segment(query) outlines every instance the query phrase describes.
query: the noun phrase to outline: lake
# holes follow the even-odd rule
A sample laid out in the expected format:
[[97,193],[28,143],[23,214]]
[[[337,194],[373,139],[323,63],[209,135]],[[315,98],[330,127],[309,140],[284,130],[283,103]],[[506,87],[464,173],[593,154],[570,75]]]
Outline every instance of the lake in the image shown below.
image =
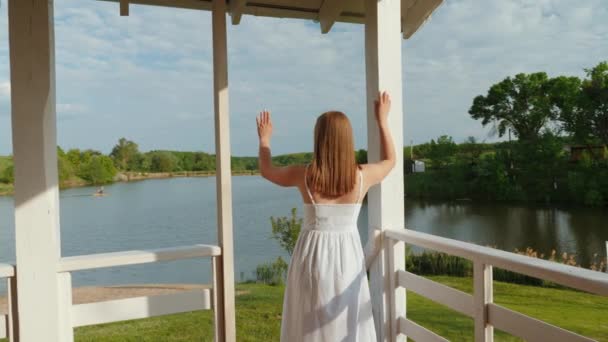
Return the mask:
[[[200,243],[215,244],[217,240],[215,197],[215,177],[201,178],[176,178],[112,184],[105,187],[108,197],[91,197],[95,189],[90,187],[76,188],[60,191],[62,255],[67,256],[138,249],[148,249]],[[458,202],[444,202],[434,203],[406,200],[405,215],[406,228],[511,251],[516,248],[523,249],[530,247],[548,254],[552,249],[576,254],[582,264],[587,264],[595,252],[605,257],[605,243],[608,239],[608,212],[604,209],[574,208],[554,208],[488,203]],[[275,240],[270,239],[270,216],[288,216],[291,208],[297,207],[301,214],[301,199],[296,189],[277,187],[257,176],[234,176],[233,181],[233,197],[236,280],[250,279],[257,264],[271,261],[280,256],[287,257]],[[208,259],[169,262],[78,272],[73,274],[74,286],[151,283],[186,283],[209,282],[210,269]],[[0,197],[0,262],[14,261],[14,222],[12,197]],[[359,221],[360,232],[364,241],[367,237],[367,209],[364,205]],[[5,282],[0,282],[0,292]]]

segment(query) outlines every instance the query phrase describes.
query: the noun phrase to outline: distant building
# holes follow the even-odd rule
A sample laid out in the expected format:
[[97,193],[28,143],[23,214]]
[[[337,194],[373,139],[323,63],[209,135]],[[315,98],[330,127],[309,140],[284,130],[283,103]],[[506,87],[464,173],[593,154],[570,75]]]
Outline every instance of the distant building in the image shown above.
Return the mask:
[[604,145],[568,145],[563,148],[570,154],[570,161],[575,162],[581,160],[584,154],[586,153],[593,159],[597,160],[604,159],[608,159],[608,148]]
[[414,173],[425,172],[425,162],[423,161],[418,160],[414,160],[412,164],[412,173]]

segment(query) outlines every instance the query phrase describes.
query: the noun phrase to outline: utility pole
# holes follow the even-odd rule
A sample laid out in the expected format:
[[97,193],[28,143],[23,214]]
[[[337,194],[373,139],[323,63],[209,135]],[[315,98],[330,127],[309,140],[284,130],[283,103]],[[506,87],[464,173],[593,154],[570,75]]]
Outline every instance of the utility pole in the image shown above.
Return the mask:
[[412,173],[415,173],[416,171],[416,165],[413,156],[413,140],[414,139],[410,140],[410,157],[412,168]]
[[410,140],[410,159],[413,160],[413,140]]

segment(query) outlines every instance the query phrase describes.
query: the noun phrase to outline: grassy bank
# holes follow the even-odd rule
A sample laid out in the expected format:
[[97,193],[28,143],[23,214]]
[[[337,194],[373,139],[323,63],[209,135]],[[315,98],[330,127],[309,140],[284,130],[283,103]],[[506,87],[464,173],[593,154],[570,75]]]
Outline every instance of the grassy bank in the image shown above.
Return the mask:
[[[565,289],[544,288],[495,282],[495,302],[517,311],[593,338],[599,341],[608,341],[608,322],[605,315],[608,311],[608,299]],[[213,341],[212,313],[207,311],[173,315],[142,320],[110,324],[76,329],[76,341],[110,341],[114,342],[141,341]],[[237,287],[242,293],[237,298],[237,341],[278,341],[279,337],[283,288],[257,284],[244,284]],[[473,320],[410,292],[408,296],[408,314],[409,318],[453,341],[473,341]],[[466,292],[472,293],[471,278],[449,277],[430,277],[435,280]],[[516,337],[496,331],[496,341],[520,341]]]

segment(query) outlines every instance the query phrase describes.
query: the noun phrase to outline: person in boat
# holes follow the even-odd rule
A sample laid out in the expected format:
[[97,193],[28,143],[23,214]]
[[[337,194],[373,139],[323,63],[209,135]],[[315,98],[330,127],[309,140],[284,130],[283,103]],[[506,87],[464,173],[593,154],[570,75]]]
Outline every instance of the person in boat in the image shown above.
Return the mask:
[[96,192],[96,195],[104,195],[104,187],[102,186],[98,188]]
[[283,306],[280,342],[376,342],[376,336],[366,269],[378,240],[375,236],[371,238],[364,252],[357,228],[357,220],[363,199],[369,188],[381,182],[395,166],[396,155],[387,118],[390,110],[391,102],[388,93],[382,92],[376,101],[375,112],[381,143],[381,161],[373,163],[359,164],[355,160],[353,132],[349,119],[344,113],[336,111],[327,112],[318,117],[314,131],[314,149],[312,161],[309,165],[278,167],[272,165],[270,143],[273,127],[269,111],[264,111],[256,118],[259,141],[259,163],[261,175],[271,182],[284,187],[296,187],[302,196],[304,211],[304,222],[293,252],[288,271]]

